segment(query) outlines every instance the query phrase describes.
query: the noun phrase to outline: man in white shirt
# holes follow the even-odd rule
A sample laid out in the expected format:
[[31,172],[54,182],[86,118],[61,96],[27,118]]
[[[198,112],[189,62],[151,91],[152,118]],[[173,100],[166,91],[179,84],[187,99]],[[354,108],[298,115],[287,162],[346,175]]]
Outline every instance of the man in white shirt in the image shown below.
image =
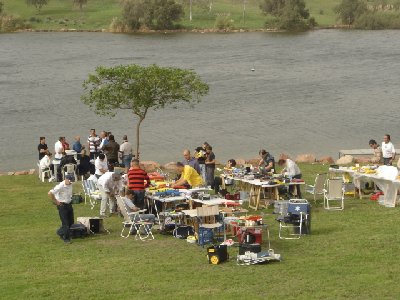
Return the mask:
[[101,141],[99,136],[97,136],[95,129],[91,129],[90,131],[90,135],[87,140],[88,142],[88,146],[90,159],[94,159],[98,156],[99,152],[100,148],[99,150],[100,143]]
[[59,214],[61,222],[61,227],[57,231],[57,233],[62,240],[66,243],[71,243],[69,232],[70,227],[74,222],[74,215],[73,208],[71,204],[72,198],[72,181],[73,177],[66,176],[65,180],[61,182],[48,192],[49,196],[53,202],[57,207]]
[[[281,172],[281,174],[285,174],[287,176],[291,179],[301,179],[302,175],[300,169],[296,163],[292,160],[288,158],[284,158],[286,159],[281,159],[277,162],[279,166],[284,166],[284,167]],[[300,185],[296,184],[296,185],[291,184],[293,185],[289,185],[289,194],[293,196],[294,188],[295,186],[296,188],[296,195],[300,198],[301,198],[301,194]]]
[[395,158],[395,148],[393,144],[391,143],[389,134],[385,134],[383,140],[381,150],[382,150],[383,164],[386,165],[392,165],[392,163]]
[[95,174],[97,178],[99,178],[109,170],[108,167],[108,163],[106,157],[104,156],[106,155],[101,153],[96,159],[95,162]]
[[[44,157],[40,160],[39,164],[42,172],[47,170],[50,169],[52,174],[54,174],[54,166],[52,163],[52,155],[51,153],[47,151]],[[54,177],[52,175],[52,178],[49,178],[49,182],[52,181],[53,181]]]
[[54,147],[55,149],[55,153],[54,158],[58,160],[61,160],[62,156],[63,158],[64,149],[62,144],[63,138],[64,137],[60,137],[58,141],[56,142]]
[[106,217],[106,209],[108,204],[110,213],[112,215],[115,211],[115,194],[118,194],[122,188],[121,175],[113,172],[107,172],[99,178],[97,183],[101,196],[100,217]]

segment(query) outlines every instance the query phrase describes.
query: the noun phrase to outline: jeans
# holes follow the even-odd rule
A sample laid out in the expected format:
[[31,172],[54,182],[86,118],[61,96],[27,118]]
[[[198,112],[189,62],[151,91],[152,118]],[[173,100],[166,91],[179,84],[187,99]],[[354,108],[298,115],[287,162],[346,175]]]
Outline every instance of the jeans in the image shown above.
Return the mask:
[[199,164],[200,172],[201,177],[202,177],[204,182],[206,182],[206,169],[205,164]]
[[206,174],[206,185],[211,187],[214,188],[214,173],[215,169],[214,166],[206,166],[205,170]]
[[389,157],[391,158],[383,158],[383,165],[387,165],[390,166],[393,164],[389,161],[393,158]]
[[140,209],[144,209],[145,205],[144,201],[145,195],[145,191],[143,190],[133,190],[134,196],[134,202],[133,200],[134,205]]
[[57,207],[61,222],[61,227],[58,229],[57,234],[64,240],[69,240],[70,238],[69,230],[71,225],[74,223],[74,215],[73,208],[71,204],[64,204],[64,203],[58,206]]
[[123,165],[124,163],[125,168],[128,168],[129,169],[132,158],[132,155],[123,155],[122,160]]

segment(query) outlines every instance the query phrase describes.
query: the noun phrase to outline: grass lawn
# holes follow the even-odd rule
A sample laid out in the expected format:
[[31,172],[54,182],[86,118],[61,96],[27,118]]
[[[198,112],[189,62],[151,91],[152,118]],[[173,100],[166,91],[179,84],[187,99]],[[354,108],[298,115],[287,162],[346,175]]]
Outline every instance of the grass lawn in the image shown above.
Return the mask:
[[[39,182],[37,176],[0,176],[0,234],[1,238],[0,257],[0,287],[2,299],[157,299],[165,298],[180,299],[187,298],[204,299],[397,299],[400,292],[398,258],[400,247],[400,228],[398,224],[399,208],[385,208],[370,200],[346,199],[344,211],[327,212],[319,204],[313,205],[312,218],[312,235],[305,236],[298,240],[278,240],[278,224],[269,210],[260,211],[264,216],[264,220],[270,227],[272,248],[283,257],[283,262],[252,266],[237,266],[235,259],[238,248],[229,248],[231,260],[220,265],[209,265],[206,259],[206,249],[166,235],[155,234],[155,240],[142,242],[130,237],[126,239],[120,237],[121,219],[116,216],[105,219],[105,224],[112,233],[74,240],[72,244],[66,245],[54,234],[60,223],[56,209],[47,196],[47,192],[55,184]],[[306,181],[311,184],[316,173],[327,170],[327,166],[315,165],[301,165]],[[88,205],[80,204],[74,206],[75,216],[98,216],[98,206],[92,211]],[[80,190],[80,183],[76,183],[75,191]]]
[[[77,7],[73,7],[71,0],[50,0],[48,5],[44,6],[39,13],[35,7],[27,6],[25,0],[2,0],[5,5],[5,13],[21,16],[24,19],[29,21],[34,29],[46,29],[57,30],[64,28],[83,30],[95,30],[108,29],[113,17],[121,17],[121,9],[120,0],[89,0],[87,5],[81,12]],[[260,29],[264,27],[266,16],[264,16],[259,8],[260,0],[246,0],[246,9],[245,18],[243,18],[243,1],[235,0],[220,0],[218,1],[213,1],[212,12],[193,4],[193,20],[189,22],[189,8],[188,1],[184,1],[185,15],[180,23],[187,29],[197,29],[214,28],[215,24],[216,16],[221,14],[228,15],[234,22],[235,29]],[[334,0],[330,1],[322,0],[306,0],[306,5],[312,15],[316,20],[320,26],[333,26],[336,22],[336,18],[332,8],[340,2],[340,0]]]

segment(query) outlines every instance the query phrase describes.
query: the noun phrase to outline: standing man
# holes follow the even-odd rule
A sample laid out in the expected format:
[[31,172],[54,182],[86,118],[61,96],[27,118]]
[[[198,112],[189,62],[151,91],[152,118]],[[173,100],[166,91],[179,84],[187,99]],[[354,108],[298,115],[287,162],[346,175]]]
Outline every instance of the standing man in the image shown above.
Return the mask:
[[145,190],[150,184],[150,179],[148,175],[144,170],[140,168],[139,159],[133,159],[131,163],[131,167],[128,172],[128,189],[134,192],[135,198],[134,202],[135,206],[141,209],[145,208],[144,207]]
[[74,222],[74,215],[73,208],[71,204],[72,196],[72,182],[73,178],[66,176],[65,180],[61,182],[51,190],[47,193],[53,202],[57,207],[59,214],[61,222],[61,227],[57,231],[57,233],[62,240],[66,243],[71,243],[69,232],[70,227]]
[[127,173],[131,163],[132,157],[132,144],[128,142],[127,135],[124,135],[123,138],[123,142],[120,146],[119,153],[120,151],[121,160],[124,165],[125,169],[125,173]]
[[100,217],[106,217],[106,209],[108,204],[109,210],[111,214],[115,213],[115,194],[118,194],[122,188],[121,178],[120,174],[117,174],[113,172],[107,172],[98,179],[97,183],[101,196]]
[[392,165],[392,163],[395,158],[395,148],[391,141],[390,136],[389,134],[385,134],[383,139],[382,146],[382,150],[383,164],[386,165]]
[[197,160],[193,157],[191,157],[190,152],[190,150],[186,149],[183,152],[184,159],[182,162],[183,165],[188,165],[195,169],[199,174],[201,173],[199,164]]
[[98,148],[100,150],[104,152],[105,147],[108,143],[109,141],[108,137],[108,133],[105,131],[101,131],[100,134],[100,144]]
[[59,137],[59,139],[55,144],[54,149],[55,147],[55,153],[54,158],[57,160],[61,160],[62,156],[63,158],[64,150],[63,143],[64,139],[63,137]]
[[109,171],[108,167],[108,163],[106,158],[104,154],[102,152],[95,160],[95,175],[97,178],[97,179],[99,178],[104,174]]
[[206,145],[206,158],[205,162],[206,172],[206,184],[212,188],[214,188],[214,183],[215,163],[215,155],[212,150],[212,148],[209,144],[207,147]]
[[107,160],[110,165],[110,169],[113,170],[113,167],[119,163],[118,159],[119,151],[120,147],[118,143],[115,142],[114,135],[110,134],[112,135],[109,135],[108,142],[103,148],[104,153],[106,154]]
[[75,139],[75,141],[72,147],[72,149],[78,153],[79,155],[81,152],[85,147],[83,146],[82,145],[80,141],[80,136],[76,136]]
[[96,159],[99,153],[100,139],[101,138],[97,136],[95,129],[91,129],[90,131],[90,135],[87,140],[88,142],[88,147],[90,154],[90,159]]
[[45,140],[45,137],[40,137],[40,142],[38,146],[39,157],[39,161],[45,156],[48,151],[48,147]]

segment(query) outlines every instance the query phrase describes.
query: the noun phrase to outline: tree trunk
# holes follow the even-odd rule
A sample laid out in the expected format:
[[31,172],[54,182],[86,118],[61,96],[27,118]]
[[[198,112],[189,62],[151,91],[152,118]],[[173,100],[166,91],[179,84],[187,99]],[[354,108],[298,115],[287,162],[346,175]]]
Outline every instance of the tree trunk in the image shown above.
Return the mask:
[[140,126],[143,121],[145,117],[140,117],[138,123],[137,122],[136,133],[136,158],[139,159],[139,154],[140,154],[139,150],[140,146]]

